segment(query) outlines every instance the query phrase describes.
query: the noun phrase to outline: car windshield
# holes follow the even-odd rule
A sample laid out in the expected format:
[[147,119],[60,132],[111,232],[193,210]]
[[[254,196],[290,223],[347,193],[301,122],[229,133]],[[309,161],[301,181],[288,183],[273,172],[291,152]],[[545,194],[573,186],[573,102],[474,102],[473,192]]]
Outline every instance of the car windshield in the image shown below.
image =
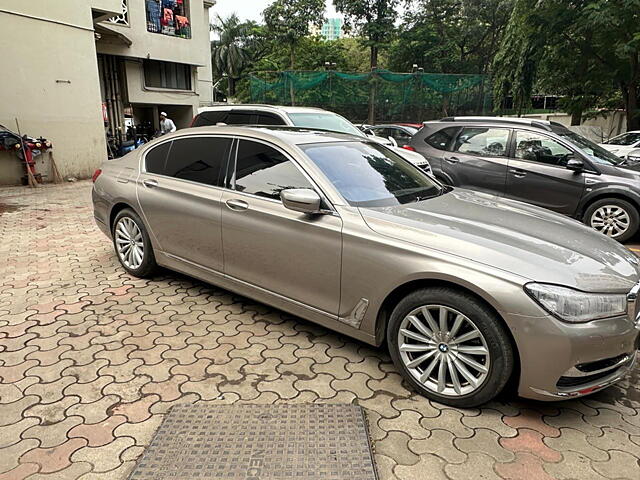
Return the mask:
[[611,145],[630,146],[636,143],[640,142],[640,132],[630,132],[615,137],[603,143]]
[[595,163],[609,165],[617,165],[623,162],[623,160],[595,143],[580,135],[567,129],[554,130],[556,134],[568,141],[578,148],[590,158]]
[[307,113],[288,113],[289,117],[295,126],[300,127],[325,130],[330,131],[360,136],[364,136],[360,130],[347,120],[339,115],[329,112],[325,113],[319,112],[309,112]]
[[332,142],[300,145],[309,158],[313,161],[350,205],[360,207],[386,207],[420,201],[442,194],[446,190],[418,169],[387,148],[374,142]]

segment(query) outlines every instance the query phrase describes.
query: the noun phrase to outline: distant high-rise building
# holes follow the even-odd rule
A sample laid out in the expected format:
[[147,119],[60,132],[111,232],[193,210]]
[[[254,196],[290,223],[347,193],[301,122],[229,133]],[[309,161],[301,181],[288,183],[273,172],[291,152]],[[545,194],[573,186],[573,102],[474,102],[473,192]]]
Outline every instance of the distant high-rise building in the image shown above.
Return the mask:
[[343,25],[343,20],[340,18],[328,18],[322,25],[321,30],[321,34],[325,40],[336,40],[343,37],[343,33],[342,29]]

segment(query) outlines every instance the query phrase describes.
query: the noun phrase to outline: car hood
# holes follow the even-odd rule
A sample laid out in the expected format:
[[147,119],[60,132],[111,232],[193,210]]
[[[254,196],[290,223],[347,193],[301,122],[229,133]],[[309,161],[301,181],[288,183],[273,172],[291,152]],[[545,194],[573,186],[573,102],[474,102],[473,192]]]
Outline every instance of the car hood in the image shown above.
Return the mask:
[[565,285],[585,291],[598,292],[627,291],[639,280],[638,259],[622,245],[572,219],[538,207],[485,194],[462,189],[456,189],[437,197],[420,202],[390,207],[360,208],[362,216],[371,229],[383,235],[464,258],[512,273],[533,281]]

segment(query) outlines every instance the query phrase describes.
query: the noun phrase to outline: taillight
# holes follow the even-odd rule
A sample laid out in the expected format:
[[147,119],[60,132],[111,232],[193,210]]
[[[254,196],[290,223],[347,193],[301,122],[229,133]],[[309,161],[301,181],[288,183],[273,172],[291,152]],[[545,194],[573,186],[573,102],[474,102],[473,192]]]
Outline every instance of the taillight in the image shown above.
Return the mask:
[[97,179],[100,175],[102,172],[102,170],[101,169],[97,169],[94,173],[92,177],[92,182],[95,183]]
[[401,148],[411,151],[416,152],[417,150],[415,148],[410,145],[403,145]]

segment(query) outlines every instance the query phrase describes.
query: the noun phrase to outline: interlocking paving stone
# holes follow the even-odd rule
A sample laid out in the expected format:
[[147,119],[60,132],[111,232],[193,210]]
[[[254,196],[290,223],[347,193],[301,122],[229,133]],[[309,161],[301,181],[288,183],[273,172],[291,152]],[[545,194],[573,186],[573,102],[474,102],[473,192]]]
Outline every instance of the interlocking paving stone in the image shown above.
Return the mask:
[[376,480],[363,410],[349,404],[302,405],[286,405],[178,406],[173,409],[160,426],[153,440],[131,475],[132,480],[159,479],[178,477],[201,478],[205,480],[259,478],[285,479],[294,477],[298,479],[353,480]]
[[[0,203],[20,207],[0,213],[0,463],[0,478],[39,480],[125,480],[167,412],[176,405],[352,403],[365,407],[380,480],[400,479],[535,478],[580,479],[633,478],[640,454],[640,364],[624,381],[595,395],[565,402],[539,403],[504,395],[479,409],[456,409],[424,399],[408,389],[383,348],[378,350],[303,320],[176,273],[161,271],[152,279],[133,279],[119,266],[110,243],[94,224],[90,199],[90,181],[31,189],[19,187],[0,188]],[[66,454],[68,445],[81,447],[60,460],[67,467],[45,474],[34,458],[50,450]]]

